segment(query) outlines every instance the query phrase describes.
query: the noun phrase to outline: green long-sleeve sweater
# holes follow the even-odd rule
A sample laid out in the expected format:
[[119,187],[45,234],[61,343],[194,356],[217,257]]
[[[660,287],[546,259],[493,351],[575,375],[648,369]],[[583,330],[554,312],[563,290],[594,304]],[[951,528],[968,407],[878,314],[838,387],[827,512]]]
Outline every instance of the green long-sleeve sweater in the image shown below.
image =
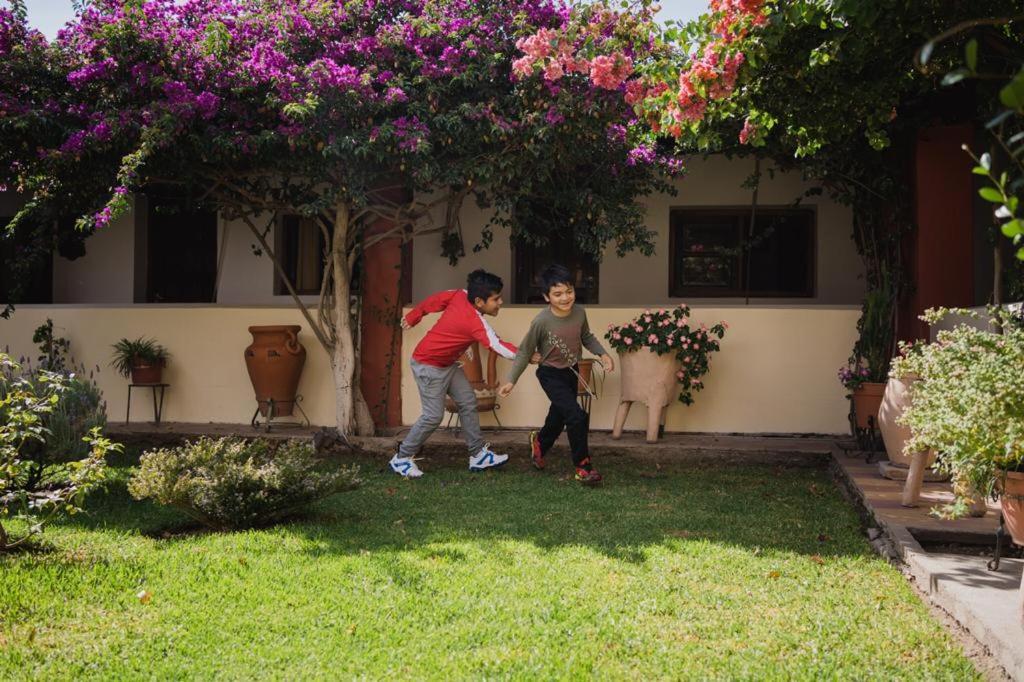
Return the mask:
[[590,330],[585,310],[580,305],[575,305],[567,317],[556,316],[549,307],[544,309],[534,318],[528,331],[520,344],[507,379],[509,383],[515,383],[526,368],[533,353],[538,351],[541,356],[540,364],[557,368],[567,368],[579,361],[581,353],[581,346],[598,356],[604,355],[606,351],[597,338]]

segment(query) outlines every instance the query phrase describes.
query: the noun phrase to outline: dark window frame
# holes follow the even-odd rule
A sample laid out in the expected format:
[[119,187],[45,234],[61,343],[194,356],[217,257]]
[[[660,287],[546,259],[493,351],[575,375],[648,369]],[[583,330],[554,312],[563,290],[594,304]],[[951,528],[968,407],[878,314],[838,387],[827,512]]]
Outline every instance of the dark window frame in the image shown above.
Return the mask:
[[[145,284],[143,301],[150,304],[173,305],[199,303],[215,303],[220,229],[220,216],[216,211],[196,208],[189,211],[175,205],[174,199],[169,200],[170,209],[162,209],[159,194],[147,195],[144,221],[145,243],[136,245],[144,247],[144,251],[137,250],[135,255],[145,257]],[[207,248],[202,253],[196,249],[196,243],[178,233],[179,225],[187,224],[201,234],[200,244]],[[202,279],[187,277],[186,266],[197,267]],[[174,232],[174,236],[158,235],[160,230]],[[198,292],[198,284],[202,284],[203,292]],[[167,250],[171,244],[177,252]],[[186,280],[190,286],[180,287]],[[196,225],[197,221],[207,224]]]
[[[544,304],[544,299],[529,301],[531,289],[536,289],[532,283],[535,276],[542,269],[552,263],[567,264],[559,259],[559,254],[551,255],[550,244],[535,246],[530,244],[513,242],[512,247],[512,304],[533,305]],[[600,263],[591,256],[580,253],[581,257],[589,259],[589,267],[592,271],[588,274],[593,277],[593,287],[587,287],[585,300],[577,299],[582,305],[598,305],[600,296]]]
[[[311,296],[320,294],[321,286],[325,265],[323,254],[325,246],[323,234],[315,218],[306,218],[313,221],[317,236],[318,252],[320,256],[317,260],[317,274],[315,278],[315,286],[304,288],[300,287],[297,280],[298,268],[298,251],[293,249],[291,236],[286,233],[293,225],[296,229],[306,217],[298,214],[287,213],[278,215],[275,220],[274,241],[275,254],[288,277],[297,294],[301,296]],[[274,283],[273,287],[274,295],[290,295],[282,277],[278,270],[274,267]]]
[[815,206],[757,206],[757,218],[803,214],[809,220],[806,250],[807,274],[804,286],[800,292],[772,290],[747,290],[743,283],[749,251],[744,250],[733,256],[727,256],[735,259],[737,266],[737,280],[733,286],[725,287],[677,284],[677,263],[681,254],[677,254],[677,249],[681,246],[683,226],[676,223],[677,215],[683,213],[705,218],[734,218],[737,232],[739,248],[743,249],[747,234],[751,206],[672,206],[669,210],[669,263],[668,296],[675,298],[695,297],[708,298],[787,298],[798,299],[815,298],[817,290],[817,270],[818,214]]

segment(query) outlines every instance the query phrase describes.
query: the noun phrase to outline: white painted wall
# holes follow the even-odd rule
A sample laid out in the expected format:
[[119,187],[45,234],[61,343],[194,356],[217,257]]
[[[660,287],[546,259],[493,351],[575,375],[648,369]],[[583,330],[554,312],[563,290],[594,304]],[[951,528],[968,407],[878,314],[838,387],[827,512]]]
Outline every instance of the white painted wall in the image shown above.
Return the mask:
[[[661,305],[682,302],[669,296],[669,212],[672,207],[749,206],[750,192],[739,186],[752,170],[752,161],[714,157],[690,161],[688,174],[677,181],[678,196],[656,195],[645,199],[648,227],[657,234],[654,256],[631,254],[619,259],[610,247],[601,265],[599,299],[602,306],[635,305]],[[136,299],[134,290],[144,268],[135,261],[137,222],[145,217],[130,213],[86,241],[87,256],[72,262],[56,256],[54,267],[54,301],[58,303],[131,303]],[[864,288],[862,266],[851,239],[852,221],[849,210],[821,196],[803,202],[817,209],[817,272],[816,297],[809,299],[753,299],[751,305],[767,306],[780,304],[855,305],[861,302]],[[454,268],[440,254],[440,234],[418,238],[413,249],[413,297],[418,300],[438,289],[464,286],[466,273],[483,267],[503,277],[509,290],[512,285],[512,250],[506,235],[499,231],[491,247],[478,253],[471,252],[488,215],[469,200],[460,214],[468,253]],[[290,305],[291,297],[274,295],[273,265],[267,256],[254,256],[252,246],[256,241],[244,223],[220,221],[219,240],[227,246],[217,302],[226,305]],[[811,186],[794,173],[763,174],[758,203],[764,207],[787,205]],[[739,299],[688,299],[691,304],[729,305]],[[0,195],[0,212],[13,197],[10,192]],[[317,297],[302,297],[306,303],[315,304]]]
[[[712,157],[690,161],[688,174],[676,181],[678,196],[656,195],[643,200],[647,213],[647,227],[657,234],[654,254],[649,258],[636,253],[619,258],[611,247],[606,251],[601,264],[599,302],[602,306],[627,305],[664,305],[683,301],[669,296],[669,210],[674,207],[747,207],[751,200],[750,192],[740,186],[753,170],[753,161]],[[817,280],[815,297],[798,299],[752,299],[751,304],[764,306],[782,304],[859,305],[864,293],[863,268],[852,240],[852,216],[848,208],[820,196],[805,200],[802,205],[815,207],[817,214]],[[506,236],[498,232],[490,249],[477,253],[470,252],[453,268],[440,256],[440,235],[431,235],[419,239],[414,243],[413,298],[418,300],[439,289],[465,286],[465,275],[480,266],[502,277],[511,289],[513,267],[511,246]],[[775,173],[773,178],[766,172],[762,177],[759,195],[759,206],[787,206],[814,184],[802,180],[797,173]],[[468,200],[461,215],[467,251],[476,243],[488,216]],[[743,299],[689,299],[685,302],[718,305]]]
[[53,303],[81,303],[130,304],[134,302],[135,240],[135,227],[136,213],[132,211],[122,216],[87,239],[85,243],[86,255],[71,261],[55,254],[53,272]]

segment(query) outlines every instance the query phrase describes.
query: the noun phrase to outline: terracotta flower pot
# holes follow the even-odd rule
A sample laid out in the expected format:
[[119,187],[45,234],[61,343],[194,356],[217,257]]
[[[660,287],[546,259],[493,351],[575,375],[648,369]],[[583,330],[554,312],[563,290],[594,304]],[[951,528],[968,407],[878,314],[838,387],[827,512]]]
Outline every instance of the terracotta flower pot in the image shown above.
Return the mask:
[[880,408],[886,384],[871,382],[866,382],[852,392],[857,428],[864,429],[871,428],[872,422],[877,429]]
[[162,382],[162,371],[165,363],[159,362],[151,364],[139,360],[134,362],[131,368],[131,383],[136,384],[158,384]]
[[[910,428],[899,424],[896,419],[903,414],[910,401],[910,390],[917,377],[912,374],[901,378],[890,378],[885,385],[884,392],[877,411],[877,425],[882,437],[890,462],[899,466],[910,467],[913,453],[904,454],[904,446],[911,436]],[[931,451],[925,463],[925,467],[930,467],[935,463],[936,453]],[[860,406],[855,407],[859,428],[867,428],[866,420],[862,427],[860,420]]]
[[648,408],[647,441],[652,443],[657,441],[667,406],[677,398],[679,391],[676,375],[680,365],[674,353],[659,355],[648,348],[644,347],[635,351],[619,354],[621,373],[621,389],[620,402],[615,419],[612,438],[619,438],[632,403],[638,401],[645,403]]
[[245,361],[262,417],[267,416],[270,400],[274,401],[274,416],[290,416],[293,412],[299,382],[306,357],[306,351],[296,336],[301,329],[299,325],[277,325],[273,326],[251,326],[248,330],[253,336],[253,343],[245,349]]
[[1000,483],[1000,502],[1006,528],[1015,544],[1024,545],[1024,472],[1005,472],[1004,477]]
[[579,379],[577,393],[585,393],[587,390],[594,391],[594,386],[591,380],[593,372],[594,359],[590,358],[578,360],[578,366]]
[[[477,399],[477,411],[484,412],[495,410],[497,397],[496,389],[498,385],[496,367],[497,353],[489,352],[486,380],[484,376],[482,359],[478,343],[474,341],[460,357],[458,361],[464,374],[475,392]],[[450,396],[445,396],[445,409],[451,413],[457,413],[459,408]]]

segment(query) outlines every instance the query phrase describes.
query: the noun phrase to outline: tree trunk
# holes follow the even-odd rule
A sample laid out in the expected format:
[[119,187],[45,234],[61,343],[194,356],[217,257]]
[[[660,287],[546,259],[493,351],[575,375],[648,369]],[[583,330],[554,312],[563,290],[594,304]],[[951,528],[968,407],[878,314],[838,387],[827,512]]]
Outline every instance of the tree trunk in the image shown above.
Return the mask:
[[[334,271],[333,284],[333,293],[335,336],[331,357],[336,399],[336,427],[341,434],[372,435],[374,430],[372,419],[362,397],[356,374],[356,360],[350,298],[350,271],[347,250],[347,244],[350,225],[350,208],[345,202],[339,202],[336,210],[331,252],[332,267]],[[356,409],[360,403],[362,408]]]

